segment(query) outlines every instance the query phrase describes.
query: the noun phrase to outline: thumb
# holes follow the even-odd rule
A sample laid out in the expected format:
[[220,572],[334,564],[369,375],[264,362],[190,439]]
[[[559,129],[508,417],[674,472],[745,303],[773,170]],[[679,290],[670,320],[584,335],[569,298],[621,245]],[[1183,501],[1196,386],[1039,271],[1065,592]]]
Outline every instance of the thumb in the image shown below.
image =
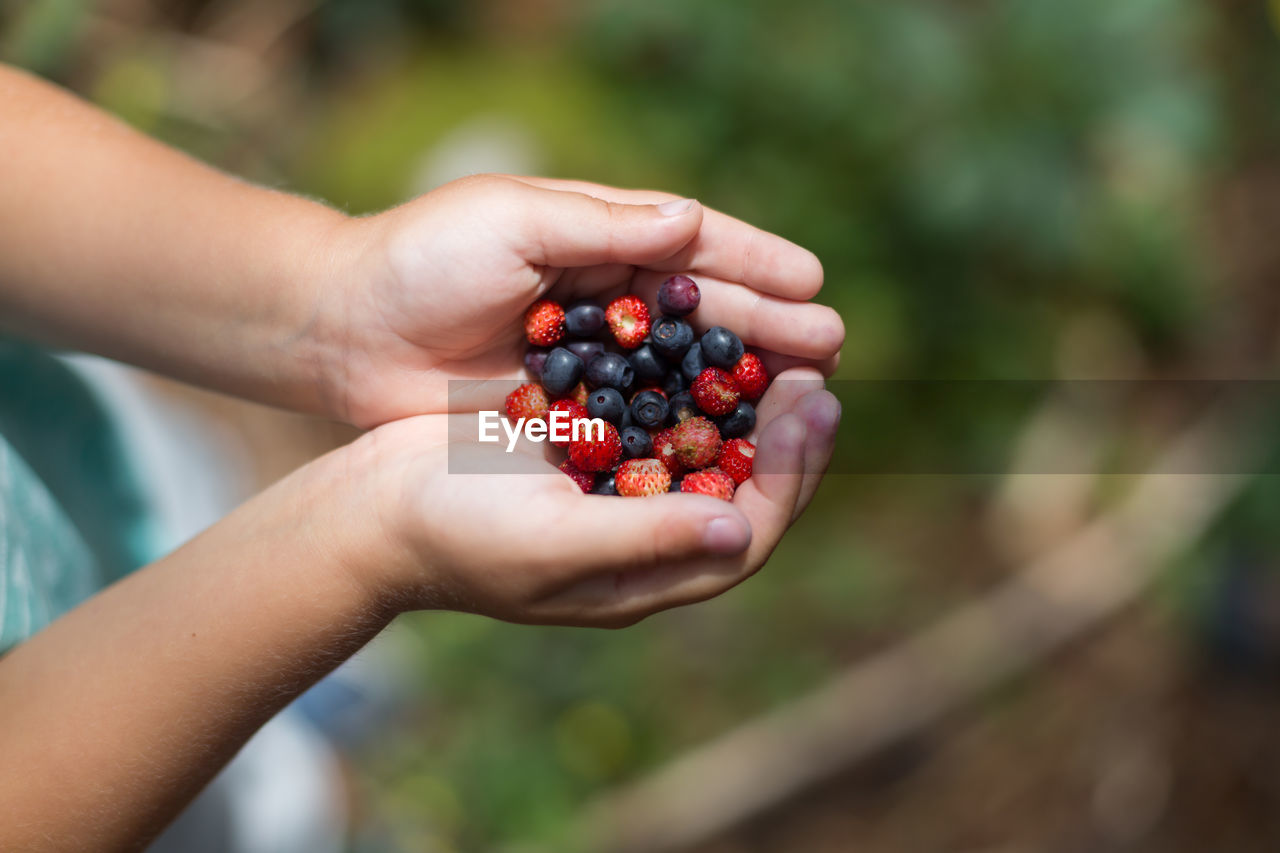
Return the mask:
[[561,268],[613,263],[644,265],[670,258],[692,241],[701,226],[703,211],[701,205],[693,199],[678,199],[657,204],[626,204],[608,201],[578,192],[558,191],[520,184],[518,203],[512,209],[516,216],[512,231],[520,254],[528,263]]

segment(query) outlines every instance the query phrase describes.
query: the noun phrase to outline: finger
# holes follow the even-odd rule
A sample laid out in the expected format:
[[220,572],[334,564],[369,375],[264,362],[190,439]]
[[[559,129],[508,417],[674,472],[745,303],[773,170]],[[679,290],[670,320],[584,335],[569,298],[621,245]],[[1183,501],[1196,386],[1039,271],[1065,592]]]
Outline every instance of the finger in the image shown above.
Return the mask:
[[571,518],[576,530],[591,531],[592,535],[544,538],[537,555],[550,563],[555,578],[545,591],[548,596],[593,579],[600,589],[610,591],[620,573],[686,561],[695,558],[721,557],[742,553],[753,538],[750,524],[733,505],[706,496],[683,494],[664,494],[641,500],[560,492],[548,495],[541,513],[547,525],[563,524],[563,519]]
[[763,565],[791,523],[800,497],[803,480],[806,437],[806,424],[795,412],[788,411],[772,419],[760,433],[753,464],[753,475],[735,491],[733,503],[750,522],[752,530],[752,543],[746,554],[747,565],[757,567]]
[[762,398],[756,404],[757,424],[747,438],[754,443],[759,443],[759,438],[772,421],[784,414],[793,411],[803,397],[815,391],[820,391],[825,387],[821,374],[811,366],[794,367],[776,375]]
[[803,478],[792,521],[796,520],[804,511],[812,500],[829,465],[834,449],[841,413],[840,403],[829,391],[809,391],[800,401],[794,410],[806,425],[806,439],[804,451]]
[[[781,298],[755,291],[749,287],[702,275],[696,279],[702,296],[699,308],[689,317],[699,332],[716,325],[734,330],[746,344],[781,354],[814,360],[828,360],[839,351],[844,342],[845,328],[839,314],[829,306]],[[634,291],[650,304],[656,303],[657,289],[666,277],[664,273],[641,271],[635,276]]]
[[672,257],[696,237],[702,221],[702,208],[695,200],[677,199],[657,204],[629,204],[602,199],[581,193],[541,188],[517,181],[505,181],[499,192],[514,194],[505,198],[504,229],[520,257],[532,264],[559,268],[609,264],[648,264]]
[[[654,268],[672,273],[690,269],[704,274],[741,282],[754,289],[786,298],[801,300],[812,299],[823,285],[823,268],[815,254],[783,238],[717,211],[705,208],[702,227],[695,239],[677,255],[654,262]],[[543,188],[572,191],[623,204],[653,204],[680,198],[674,195],[655,191],[621,189],[587,182],[517,176],[515,180]]]

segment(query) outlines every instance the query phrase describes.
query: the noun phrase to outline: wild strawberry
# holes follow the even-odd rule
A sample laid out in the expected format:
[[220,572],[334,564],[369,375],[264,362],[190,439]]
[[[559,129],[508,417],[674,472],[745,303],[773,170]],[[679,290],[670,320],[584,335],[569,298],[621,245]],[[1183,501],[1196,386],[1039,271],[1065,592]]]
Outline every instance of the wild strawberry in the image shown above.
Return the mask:
[[[578,419],[590,418],[586,407],[569,398],[562,398],[550,404],[548,411],[548,424],[552,423],[552,413],[559,411],[566,413],[567,417],[562,420],[567,426],[560,428],[560,432],[571,435],[573,422]],[[568,439],[562,440],[548,437],[554,446],[564,448],[568,447],[569,443]]]
[[710,466],[717,457],[722,445],[718,429],[714,423],[702,416],[687,419],[672,428],[672,446],[676,456],[685,468],[694,470]]
[[723,415],[735,410],[741,396],[737,385],[733,377],[720,368],[708,367],[700,373],[691,385],[691,393],[696,404],[705,412],[712,415]]
[[559,465],[559,469],[571,478],[579,487],[583,493],[590,493],[594,485],[595,475],[581,469],[570,460],[567,459]]
[[577,441],[571,441],[568,450],[569,459],[578,467],[584,471],[595,472],[611,470],[618,462],[622,455],[622,448],[618,431],[612,424],[604,423],[604,434],[602,440],[596,428],[582,430]]
[[567,398],[585,407],[589,396],[589,391],[584,382],[580,382],[568,393]]
[[539,300],[530,307],[524,318],[524,327],[526,336],[529,342],[536,346],[549,347],[559,341],[565,334],[565,314],[563,308],[556,302],[549,300]]
[[648,308],[640,298],[630,293],[612,301],[606,309],[606,319],[615,338],[621,346],[627,349],[634,349],[640,346],[650,329],[650,316]]
[[527,383],[518,387],[507,396],[505,403],[505,410],[507,418],[512,421],[518,421],[521,417],[531,420],[545,420],[548,412],[549,402],[546,391],[540,384],[532,383]]
[[715,467],[687,474],[682,480],[681,487],[681,492],[707,495],[731,502],[735,491],[734,480],[726,473]]
[[736,486],[740,486],[744,482],[751,477],[755,447],[751,442],[741,438],[734,438],[724,443],[716,460],[716,467],[728,474],[733,480]]
[[616,475],[615,487],[621,496],[649,496],[664,493],[670,488],[671,475],[660,460],[651,459],[633,459],[623,462]]
[[677,477],[684,473],[685,468],[676,454],[673,439],[673,429],[669,428],[652,433],[652,456],[661,461],[673,477]]
[[760,358],[753,353],[745,353],[734,366],[732,374],[743,398],[754,402],[762,396],[768,386],[768,375]]

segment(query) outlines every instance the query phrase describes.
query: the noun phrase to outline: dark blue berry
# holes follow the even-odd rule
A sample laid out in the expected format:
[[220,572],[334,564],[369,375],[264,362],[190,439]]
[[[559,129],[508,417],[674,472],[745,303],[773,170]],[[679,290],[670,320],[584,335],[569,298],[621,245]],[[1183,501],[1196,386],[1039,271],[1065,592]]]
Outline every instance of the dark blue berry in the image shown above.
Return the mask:
[[621,420],[626,409],[626,405],[622,394],[616,389],[609,387],[602,387],[589,393],[586,406],[589,414],[592,418],[602,418],[616,426]]
[[691,326],[685,321],[676,317],[663,316],[653,323],[650,333],[654,349],[665,358],[671,361],[678,361],[682,359],[694,342],[695,335]]
[[717,426],[722,437],[726,439],[741,437],[747,435],[755,427],[757,418],[754,407],[746,401],[741,401],[733,411],[716,419]]
[[669,420],[673,425],[689,418],[701,414],[690,392],[682,391],[672,396],[669,401]]
[[696,283],[689,276],[677,275],[669,278],[663,282],[659,288],[657,298],[659,309],[662,313],[677,316],[686,316],[695,310],[700,302],[700,292]]
[[565,326],[567,333],[571,336],[582,338],[588,338],[597,334],[605,325],[605,310],[600,306],[592,302],[582,301],[570,306],[565,313]]
[[635,372],[636,377],[645,382],[656,382],[663,377],[667,369],[665,364],[658,356],[652,344],[643,344],[629,355],[629,361]]
[[632,399],[631,412],[634,422],[645,429],[656,429],[662,426],[666,420],[669,410],[667,400],[657,391],[648,390],[640,392]]
[[544,364],[540,378],[543,385],[549,393],[556,396],[564,394],[574,387],[582,377],[584,369],[582,360],[565,347],[555,347],[548,355]]
[[632,426],[634,423],[631,412],[630,407],[627,407],[621,419],[616,425],[619,430]]
[[669,492],[677,492],[675,493],[681,492],[682,478],[673,478],[671,484],[669,488]]
[[589,364],[594,357],[601,354],[605,351],[603,343],[596,341],[575,341],[567,343],[567,348],[581,359],[584,364]]
[[540,378],[546,360],[549,353],[548,349],[540,347],[532,347],[525,352],[524,357],[524,366],[533,378]]
[[738,336],[731,331],[721,326],[716,326],[707,330],[703,335],[700,342],[703,357],[708,365],[714,366],[731,371],[744,354],[744,345]]
[[687,381],[691,383],[697,378],[708,365],[704,360],[700,343],[695,343],[688,350],[681,363],[681,372]]
[[615,496],[619,494],[616,488],[616,475],[611,474],[606,478],[602,478],[595,486],[592,491],[592,494],[601,495],[611,495]]
[[689,387],[689,382],[685,380],[683,374],[678,370],[672,370],[667,373],[663,379],[661,385],[662,389],[670,398],[681,392]]
[[605,352],[595,357],[588,363],[586,371],[586,382],[591,388],[610,387],[625,391],[631,388],[635,375],[634,370],[626,358],[616,353]]
[[652,450],[652,440],[648,433],[642,428],[635,426],[627,426],[620,431],[620,439],[623,451],[627,458],[638,458],[650,456]]

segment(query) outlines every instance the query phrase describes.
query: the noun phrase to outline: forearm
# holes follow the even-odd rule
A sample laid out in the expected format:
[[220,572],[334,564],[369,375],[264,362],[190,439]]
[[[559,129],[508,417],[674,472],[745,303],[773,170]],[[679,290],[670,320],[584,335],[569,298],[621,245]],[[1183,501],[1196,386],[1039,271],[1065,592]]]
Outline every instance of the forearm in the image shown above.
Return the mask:
[[248,504],[174,554],[146,568],[75,609],[0,660],[0,850],[136,850],[176,814],[266,719],[381,630],[391,615],[353,574],[341,548],[327,538],[337,526],[336,514],[309,505],[317,496],[345,489],[344,477],[324,473],[333,483],[315,480],[301,482],[294,476]]
[[323,384],[323,355],[316,341],[319,283],[333,272],[331,244],[347,217],[312,201],[250,185],[205,166],[142,135],[61,90],[22,73],[0,66],[0,319],[0,330],[53,344],[100,353],[214,388],[307,411],[328,411]]

